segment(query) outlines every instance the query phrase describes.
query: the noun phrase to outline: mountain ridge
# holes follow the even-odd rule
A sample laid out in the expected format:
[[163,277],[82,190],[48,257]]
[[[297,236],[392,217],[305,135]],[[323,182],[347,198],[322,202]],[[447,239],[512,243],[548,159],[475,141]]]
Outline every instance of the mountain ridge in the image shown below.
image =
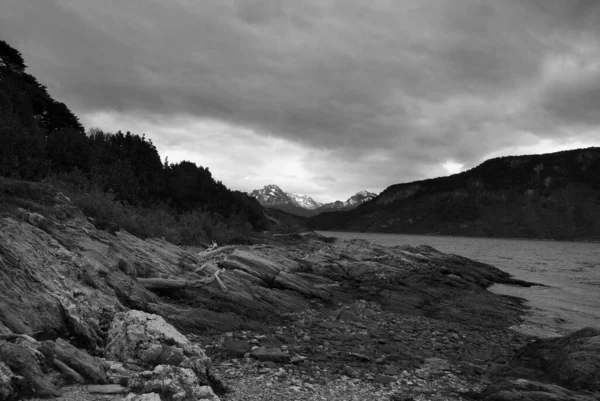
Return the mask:
[[250,196],[256,198],[263,207],[275,208],[304,217],[313,216],[319,213],[332,210],[348,210],[357,206],[366,201],[373,199],[377,194],[364,190],[359,191],[344,202],[339,200],[334,202],[327,203],[323,203],[316,201],[311,197],[304,194],[284,192],[279,186],[270,183],[259,190],[255,190],[249,193]]
[[538,155],[508,156],[487,160],[472,169],[449,176],[392,185],[375,198],[350,211],[322,213],[307,220],[309,228],[321,230],[474,236],[553,239],[559,240],[600,239],[600,148],[593,147]]

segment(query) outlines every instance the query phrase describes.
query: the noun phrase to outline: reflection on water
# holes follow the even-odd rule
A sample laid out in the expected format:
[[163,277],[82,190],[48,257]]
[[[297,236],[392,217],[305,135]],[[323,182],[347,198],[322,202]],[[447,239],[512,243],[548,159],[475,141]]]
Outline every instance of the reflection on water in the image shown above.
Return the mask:
[[587,326],[600,327],[600,243],[565,242],[511,239],[498,239],[444,236],[427,236],[396,234],[321,232],[325,235],[338,237],[343,239],[358,238],[389,246],[408,244],[414,246],[425,244],[447,253],[453,253],[493,265],[511,274],[516,278],[545,285],[526,288],[503,285],[494,285],[489,289],[496,293],[524,298],[531,309],[525,318],[522,330],[542,336],[549,336],[566,333]]

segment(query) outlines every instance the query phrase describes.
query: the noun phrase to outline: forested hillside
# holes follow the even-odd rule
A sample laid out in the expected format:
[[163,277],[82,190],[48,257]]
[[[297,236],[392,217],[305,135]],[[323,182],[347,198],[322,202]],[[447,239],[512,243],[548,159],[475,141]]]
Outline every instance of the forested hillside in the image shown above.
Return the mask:
[[140,236],[163,236],[174,242],[185,243],[214,240],[225,242],[240,240],[248,230],[267,228],[267,219],[257,201],[238,191],[232,191],[213,178],[209,169],[187,161],[173,164],[163,163],[155,146],[145,136],[127,132],[108,133],[96,128],[87,131],[66,105],[53,99],[44,85],[26,71],[27,67],[19,51],[0,39],[0,176],[11,179],[47,182],[59,188],[69,196],[90,216],[97,219],[99,225],[116,228],[120,226]]
[[400,233],[535,238],[570,240],[600,240],[600,148],[587,148],[540,155],[512,156],[491,159],[470,170],[450,176],[390,186],[375,199],[347,212],[323,213],[308,220],[309,228],[318,229]]

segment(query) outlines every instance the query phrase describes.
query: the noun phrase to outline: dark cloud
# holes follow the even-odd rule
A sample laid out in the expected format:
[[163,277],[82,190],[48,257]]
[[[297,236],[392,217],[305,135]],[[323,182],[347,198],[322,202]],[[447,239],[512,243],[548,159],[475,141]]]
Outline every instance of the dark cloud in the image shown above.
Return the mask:
[[[176,1],[142,0],[96,2],[91,0],[6,0],[0,15],[0,37],[22,50],[32,73],[49,86],[49,91],[91,122],[98,113],[107,113],[120,121],[147,127],[139,121],[152,121],[148,135],[163,135],[154,142],[191,149],[210,134],[173,127],[192,127],[191,120],[217,121],[253,132],[255,138],[280,139],[290,144],[287,149],[303,149],[302,163],[315,171],[308,177],[339,192],[355,184],[356,190],[374,182],[380,186],[445,172],[441,167],[447,160],[470,167],[492,154],[532,146],[531,140],[557,141],[566,130],[584,143],[598,142],[586,130],[578,131],[571,127],[598,125],[600,90],[599,2],[551,0],[462,1],[314,0],[297,1],[239,0]],[[220,146],[233,146],[240,136],[232,130]],[[314,161],[309,156],[317,157],[329,157],[326,161]]]
[[563,124],[600,126],[600,72],[595,76],[586,77],[572,82],[566,82],[558,83],[547,90],[547,96],[544,100],[544,105],[550,114],[562,121],[559,122]]

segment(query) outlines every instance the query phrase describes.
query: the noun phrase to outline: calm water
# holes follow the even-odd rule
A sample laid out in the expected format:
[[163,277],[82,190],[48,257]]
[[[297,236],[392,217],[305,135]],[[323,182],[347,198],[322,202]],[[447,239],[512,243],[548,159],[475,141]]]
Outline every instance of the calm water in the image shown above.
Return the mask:
[[424,244],[429,245],[443,252],[457,254],[493,265],[511,274],[516,278],[546,285],[525,288],[503,285],[494,285],[489,289],[496,293],[516,296],[526,299],[530,310],[525,318],[525,322],[518,329],[525,332],[541,336],[551,336],[567,333],[586,326],[600,327],[600,243],[565,242],[461,237],[405,235],[401,234],[379,234],[332,232],[322,232],[323,235],[334,236],[344,239],[361,238],[371,242],[390,246],[406,244],[414,246]]

